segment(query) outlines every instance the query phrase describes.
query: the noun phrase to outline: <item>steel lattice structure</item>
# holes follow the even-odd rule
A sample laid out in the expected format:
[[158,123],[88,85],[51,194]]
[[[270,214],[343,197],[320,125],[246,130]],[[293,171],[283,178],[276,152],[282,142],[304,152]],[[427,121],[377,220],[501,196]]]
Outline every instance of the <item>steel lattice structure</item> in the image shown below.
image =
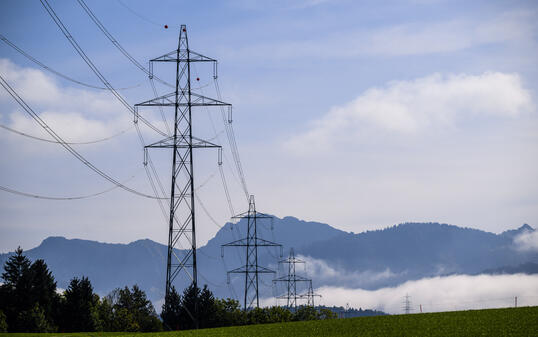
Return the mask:
[[321,297],[321,295],[319,294],[314,293],[313,289],[312,280],[309,280],[309,285],[308,289],[305,293],[298,296],[296,297],[299,299],[306,299],[307,301],[307,306],[315,307],[315,297]]
[[257,221],[264,219],[269,219],[273,218],[269,215],[262,213],[256,211],[254,196],[252,194],[249,199],[249,208],[247,212],[234,216],[235,219],[247,219],[247,234],[246,238],[241,239],[225,244],[221,246],[223,256],[225,247],[246,247],[246,264],[238,268],[228,271],[228,284],[230,281],[230,274],[245,274],[244,303],[244,309],[247,310],[252,308],[255,300],[257,308],[259,305],[259,295],[258,291],[259,285],[259,274],[275,273],[275,271],[265,267],[259,266],[258,261],[258,247],[280,247],[282,251],[282,245],[263,239],[258,237],[257,228]]
[[[303,299],[307,299],[307,305],[314,306],[314,297],[319,296],[313,292],[312,284],[312,280],[296,274],[296,264],[304,264],[305,261],[296,258],[293,247],[290,249],[289,257],[278,262],[280,263],[288,265],[288,274],[279,278],[273,280],[273,283],[286,282],[287,290],[286,294],[277,297],[277,299],[286,299],[288,308],[296,309],[297,305],[297,300]],[[306,282],[309,284],[309,288],[305,294],[297,294],[297,283]]]
[[[193,160],[193,149],[204,148],[219,148],[220,153],[220,146],[193,136],[192,131],[192,108],[202,106],[231,106],[230,104],[197,94],[191,91],[191,62],[212,62],[214,74],[216,77],[216,60],[197,53],[189,49],[186,25],[181,25],[179,36],[178,49],[154,59],[150,60],[150,79],[153,75],[153,62],[170,62],[176,64],[175,91],[135,105],[135,119],[138,114],[139,107],[148,107],[157,106],[174,108],[174,121],[173,134],[158,142],[145,146],[145,153],[144,164],[147,164],[147,150],[151,148],[158,148],[173,149],[169,217],[169,226],[166,281],[166,301],[176,278],[181,274],[185,275],[192,284],[197,287],[195,199]],[[197,323],[197,312],[190,313],[192,319]]]

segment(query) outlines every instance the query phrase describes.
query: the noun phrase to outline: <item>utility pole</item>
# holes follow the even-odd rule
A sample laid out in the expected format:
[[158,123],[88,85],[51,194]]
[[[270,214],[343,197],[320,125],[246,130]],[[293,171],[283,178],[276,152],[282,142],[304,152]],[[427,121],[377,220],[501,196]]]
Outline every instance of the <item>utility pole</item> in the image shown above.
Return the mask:
[[[273,280],[273,283],[282,282],[286,283],[287,293],[284,295],[277,297],[277,299],[287,299],[287,307],[296,310],[297,306],[297,300],[307,298],[307,301],[313,305],[314,300],[314,296],[320,296],[313,293],[312,286],[312,280],[296,274],[296,264],[304,264],[305,261],[296,258],[294,253],[294,249],[291,247],[288,258],[283,260],[279,261],[279,263],[286,264],[288,265],[288,271],[287,275],[281,277]],[[306,295],[301,295],[297,293],[297,282],[308,282],[310,286],[308,291]]]
[[282,245],[263,239],[258,237],[257,230],[257,221],[265,219],[271,219],[272,216],[262,213],[256,211],[254,196],[252,194],[249,199],[249,208],[247,212],[234,216],[235,219],[247,219],[247,237],[225,244],[221,246],[221,255],[224,256],[224,247],[246,247],[246,263],[245,265],[227,272],[228,280],[228,284],[230,281],[230,274],[245,274],[244,297],[244,310],[252,309],[255,301],[255,306],[259,308],[259,274],[276,273],[272,270],[258,265],[258,247],[280,247],[282,257]]
[[517,308],[517,297],[516,295],[514,301],[515,299],[515,308]]
[[[179,34],[178,49],[154,59],[150,60],[150,79],[153,75],[153,62],[168,62],[176,65],[175,82],[175,91],[135,105],[135,122],[137,122],[138,107],[172,107],[174,111],[174,121],[173,134],[162,140],[149,145],[145,146],[144,166],[148,164],[148,156],[147,151],[151,148],[172,149],[172,163],[171,186],[169,210],[169,223],[166,280],[166,294],[165,301],[167,301],[174,281],[180,275],[197,289],[196,231],[194,175],[193,158],[193,150],[200,148],[217,148],[221,150],[220,146],[193,136],[192,113],[192,107],[209,106],[231,106],[230,104],[200,95],[191,90],[191,62],[208,62],[213,63],[214,76],[216,76],[216,60],[197,53],[189,49],[186,25],[181,25]],[[197,307],[197,300],[195,300],[195,312],[188,312],[196,327],[198,326]]]
[[411,306],[410,297],[407,293],[404,297],[403,308],[405,314],[407,314],[411,313]]

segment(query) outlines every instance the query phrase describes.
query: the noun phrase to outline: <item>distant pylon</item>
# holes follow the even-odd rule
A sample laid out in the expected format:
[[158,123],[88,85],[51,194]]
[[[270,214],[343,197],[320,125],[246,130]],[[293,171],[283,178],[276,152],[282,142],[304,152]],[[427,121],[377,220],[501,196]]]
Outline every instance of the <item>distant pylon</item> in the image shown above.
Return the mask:
[[309,286],[307,292],[298,296],[299,299],[302,299],[306,298],[307,300],[307,306],[315,307],[315,302],[314,298],[317,297],[321,297],[319,298],[323,297],[319,294],[314,293],[312,284],[312,280],[309,280]]
[[410,297],[407,293],[404,297],[403,308],[405,314],[410,314],[412,310],[411,306]]
[[[171,186],[169,210],[169,223],[165,300],[167,301],[174,281],[179,275],[184,276],[186,281],[197,287],[196,235],[195,216],[195,200],[193,154],[193,149],[204,148],[221,148],[220,146],[193,136],[192,131],[192,108],[202,106],[231,106],[230,104],[200,95],[191,90],[191,62],[212,62],[216,76],[216,60],[197,53],[189,49],[186,26],[181,24],[179,35],[178,48],[171,52],[151,60],[150,59],[149,76],[153,77],[153,62],[163,62],[175,64],[175,91],[170,93],[135,105],[135,124],[137,120],[139,107],[170,107],[174,109],[174,125],[172,133],[167,138],[149,145],[145,146],[144,166],[148,163],[147,151],[151,148],[159,148],[172,149],[172,163]],[[195,299],[195,312],[187,312],[198,327],[197,310],[197,300]]]
[[261,219],[271,219],[272,216],[262,213],[256,211],[254,196],[252,194],[249,199],[249,207],[248,211],[233,217],[237,219],[247,219],[247,234],[246,238],[241,239],[222,245],[221,251],[221,255],[224,256],[224,247],[246,247],[246,264],[238,268],[228,271],[228,282],[230,282],[230,274],[245,274],[244,303],[244,310],[252,309],[255,301],[255,306],[259,308],[259,274],[276,273],[272,270],[258,265],[258,247],[280,247],[282,250],[282,245],[257,237],[257,221]]
[[[279,263],[288,265],[288,271],[287,275],[278,278],[273,280],[273,283],[281,282],[286,283],[287,290],[286,294],[277,297],[277,299],[287,299],[287,308],[297,309],[297,300],[306,298],[308,303],[313,305],[314,301],[314,296],[320,296],[313,293],[312,284],[312,280],[296,274],[296,264],[300,263],[304,264],[305,261],[296,258],[294,253],[294,249],[291,247],[288,258],[283,260],[279,261]],[[309,282],[309,288],[307,294],[302,295],[297,293],[297,282]]]

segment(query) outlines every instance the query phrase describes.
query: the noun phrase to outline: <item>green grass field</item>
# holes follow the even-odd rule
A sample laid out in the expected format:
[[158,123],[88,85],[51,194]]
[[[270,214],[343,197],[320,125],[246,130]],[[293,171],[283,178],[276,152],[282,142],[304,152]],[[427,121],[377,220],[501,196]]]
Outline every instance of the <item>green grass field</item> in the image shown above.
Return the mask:
[[381,336],[538,336],[538,307],[477,310],[436,313],[367,317],[321,321],[296,322],[277,324],[270,324],[189,331],[156,333],[86,333],[64,334],[0,334],[0,336],[121,336],[142,336],[146,337],[157,336],[181,337],[186,336],[228,336],[232,337],[241,336]]

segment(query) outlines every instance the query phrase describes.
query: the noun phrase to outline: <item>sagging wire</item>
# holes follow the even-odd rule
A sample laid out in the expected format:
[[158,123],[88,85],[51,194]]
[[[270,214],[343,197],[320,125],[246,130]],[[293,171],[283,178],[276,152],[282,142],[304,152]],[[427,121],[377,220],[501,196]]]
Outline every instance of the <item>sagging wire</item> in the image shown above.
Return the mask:
[[[0,34],[0,39],[9,46],[25,57],[29,60],[46,70],[60,77],[77,84],[91,88],[97,89],[108,90],[108,87],[102,87],[86,83],[72,78],[44,64],[23,50],[17,46],[12,42],[5,37],[4,35]],[[138,84],[133,86],[120,88],[114,88],[117,90],[126,90],[135,88],[141,86]]]

